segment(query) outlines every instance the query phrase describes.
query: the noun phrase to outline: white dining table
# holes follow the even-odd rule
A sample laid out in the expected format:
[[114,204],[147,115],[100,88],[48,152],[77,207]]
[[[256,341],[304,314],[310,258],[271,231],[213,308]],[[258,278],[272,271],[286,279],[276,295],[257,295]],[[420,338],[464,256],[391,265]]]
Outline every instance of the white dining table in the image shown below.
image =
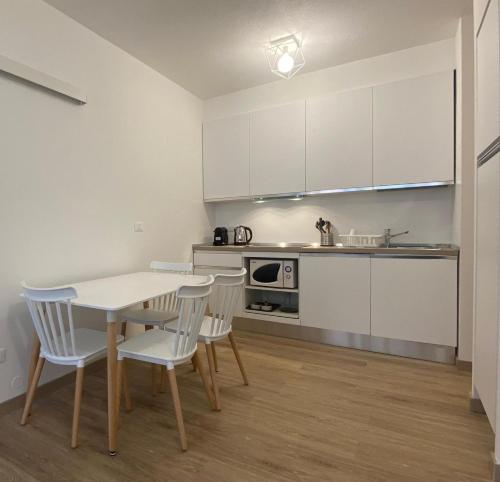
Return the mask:
[[[207,280],[205,276],[150,272],[137,272],[128,274],[70,284],[77,291],[77,298],[72,300],[72,305],[106,312],[107,340],[107,380],[108,402],[108,449],[110,455],[116,455],[118,446],[117,441],[117,375],[116,371],[117,363],[117,350],[116,345],[117,325],[120,311],[140,303],[146,303],[153,298],[175,292],[181,285],[197,285]],[[39,350],[39,341],[34,343],[34,353],[37,345]],[[32,362],[39,356],[32,353]],[[32,366],[29,373],[33,371]]]

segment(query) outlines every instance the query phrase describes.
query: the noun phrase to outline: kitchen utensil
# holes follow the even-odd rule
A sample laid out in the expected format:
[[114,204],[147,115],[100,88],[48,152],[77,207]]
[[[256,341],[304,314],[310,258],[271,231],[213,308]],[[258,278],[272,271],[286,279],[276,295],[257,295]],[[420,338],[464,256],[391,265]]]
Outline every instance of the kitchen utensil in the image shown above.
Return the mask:
[[343,246],[354,247],[373,247],[382,246],[384,243],[384,235],[380,235],[368,234],[364,235],[360,234],[351,234],[347,235],[340,235],[339,237],[341,242]]
[[333,227],[331,221],[326,221],[320,217],[315,226],[320,232],[320,242],[321,246],[334,246],[334,242]]
[[237,245],[247,245],[251,240],[253,236],[252,230],[249,227],[240,225],[234,228],[234,244]]

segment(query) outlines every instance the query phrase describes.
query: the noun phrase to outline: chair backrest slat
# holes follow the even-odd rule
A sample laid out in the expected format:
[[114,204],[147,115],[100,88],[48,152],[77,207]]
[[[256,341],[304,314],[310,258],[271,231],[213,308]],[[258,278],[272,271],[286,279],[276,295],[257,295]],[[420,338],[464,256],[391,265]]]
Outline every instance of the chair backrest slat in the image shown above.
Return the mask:
[[[159,261],[152,261],[150,264],[150,269],[156,272],[173,273],[178,274],[189,275],[193,273],[193,263],[187,263],[167,262]],[[170,294],[164,295],[153,299],[151,308],[160,311],[168,311],[175,312],[179,311],[179,303],[174,292]]]
[[177,320],[175,344],[175,354],[177,358],[183,358],[194,351],[200,331],[212,286],[214,282],[214,277],[210,275],[205,283],[197,285],[185,285],[180,287],[176,293],[176,297],[179,303],[179,316]]
[[[63,319],[59,301],[55,303],[56,308],[57,318],[59,323],[59,327],[60,333],[64,333],[65,330],[64,327]],[[68,348],[67,346],[66,337],[62,335],[62,341],[64,353],[65,356],[69,356]]]
[[241,292],[242,287],[244,283],[247,271],[244,267],[240,273],[232,275],[222,274],[215,274],[214,284],[209,301],[209,310],[211,314],[210,333],[211,336],[217,336],[226,332],[230,329],[232,321]]
[[[23,281],[23,296],[27,304],[35,329],[40,340],[42,353],[46,355],[57,357],[73,357],[78,355],[76,349],[71,300],[77,296],[75,288],[69,287],[62,287],[49,289],[28,287]],[[60,306],[63,302],[67,307],[65,319]],[[68,333],[71,346],[68,346]]]

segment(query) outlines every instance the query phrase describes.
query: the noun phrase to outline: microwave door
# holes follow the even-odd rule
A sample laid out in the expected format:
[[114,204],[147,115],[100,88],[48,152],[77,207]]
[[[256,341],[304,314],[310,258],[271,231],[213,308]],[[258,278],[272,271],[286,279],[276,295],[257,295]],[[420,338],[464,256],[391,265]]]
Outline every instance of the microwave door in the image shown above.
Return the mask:
[[282,278],[282,262],[276,263],[267,263],[259,267],[253,271],[252,277],[254,281],[260,284],[265,285],[282,286],[283,283]]

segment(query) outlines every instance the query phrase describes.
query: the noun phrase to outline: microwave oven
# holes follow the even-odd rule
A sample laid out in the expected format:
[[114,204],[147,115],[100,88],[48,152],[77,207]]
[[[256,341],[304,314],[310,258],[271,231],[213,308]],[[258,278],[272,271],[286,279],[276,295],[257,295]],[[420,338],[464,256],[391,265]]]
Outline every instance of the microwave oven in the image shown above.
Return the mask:
[[251,258],[249,262],[249,268],[250,285],[293,289],[297,287],[297,260],[264,259],[262,258]]

